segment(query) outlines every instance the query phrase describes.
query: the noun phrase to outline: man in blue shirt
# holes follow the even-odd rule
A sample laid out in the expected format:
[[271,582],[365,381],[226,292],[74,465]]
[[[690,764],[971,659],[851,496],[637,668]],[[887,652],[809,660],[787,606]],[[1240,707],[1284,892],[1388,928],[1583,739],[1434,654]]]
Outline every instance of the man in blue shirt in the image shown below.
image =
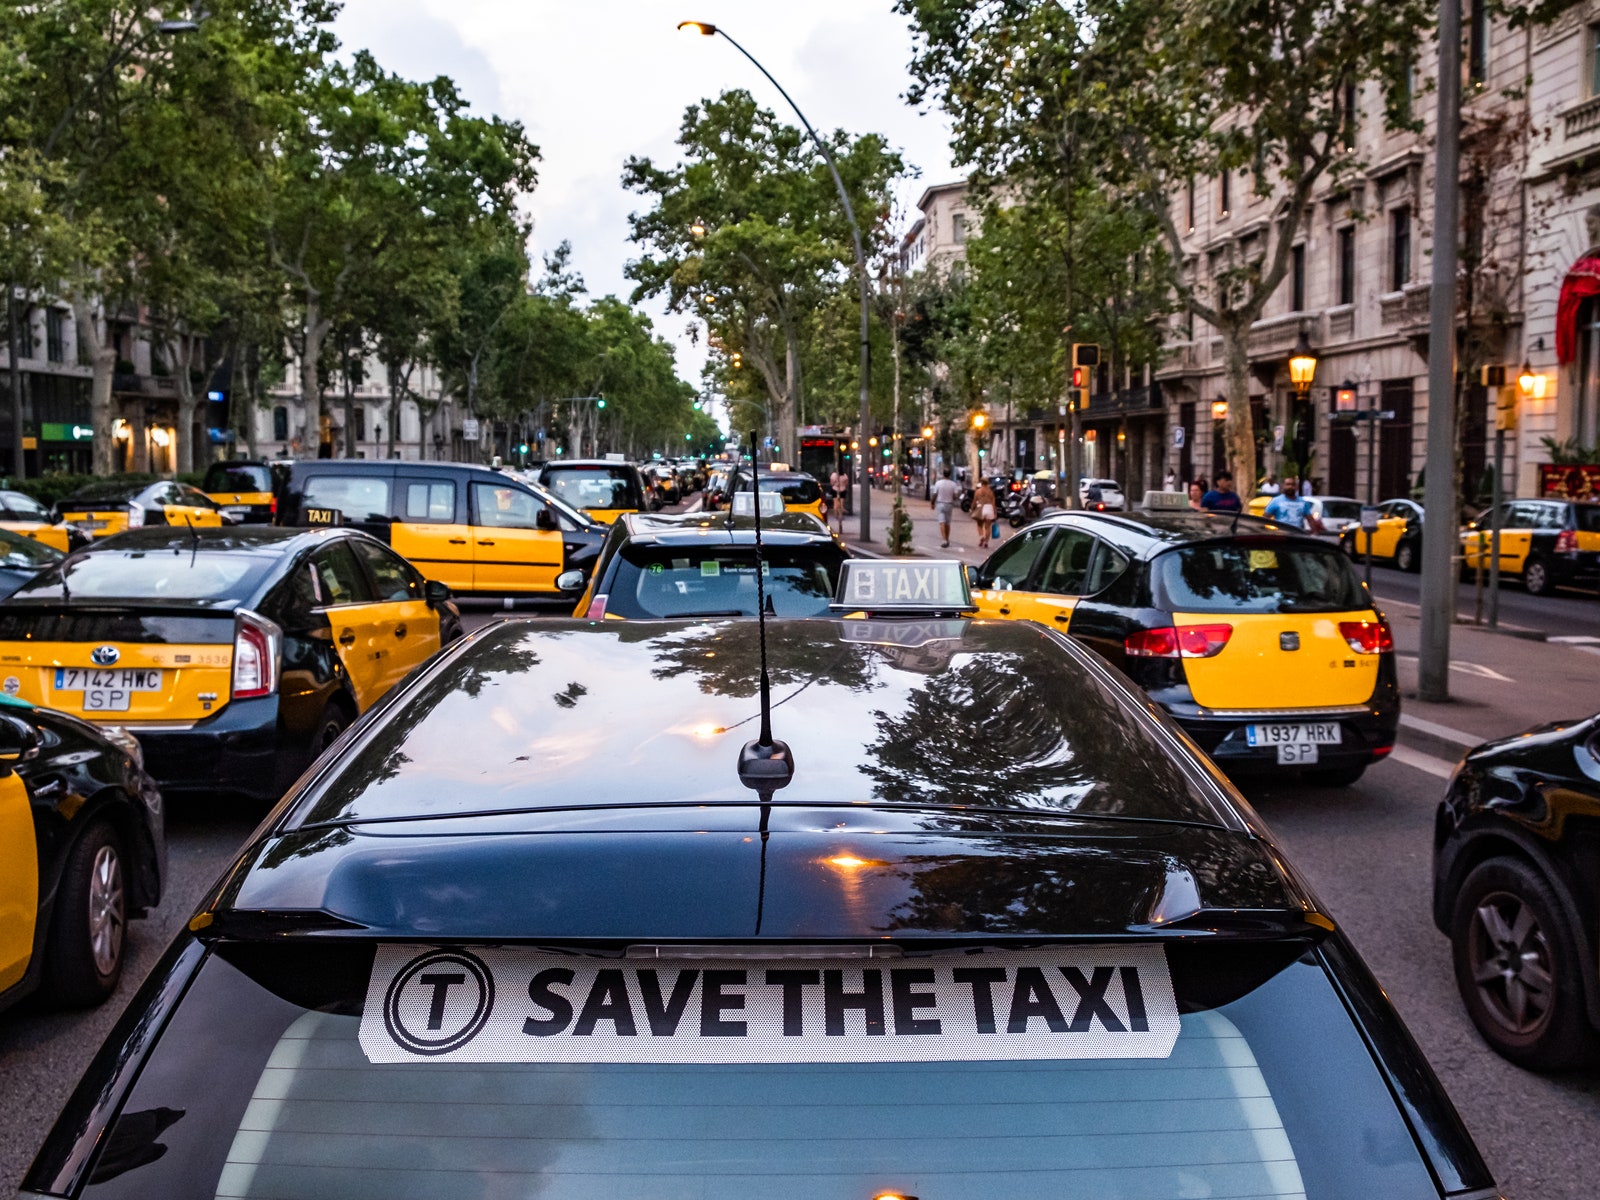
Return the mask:
[[1310,501],[1299,496],[1297,479],[1287,475],[1282,481],[1280,494],[1269,502],[1264,514],[1267,518],[1288,526],[1314,533],[1322,532],[1323,526],[1312,510]]
[[1242,510],[1242,499],[1234,489],[1231,473],[1223,469],[1217,473],[1212,490],[1206,491],[1201,500],[1201,509],[1207,511],[1238,512]]

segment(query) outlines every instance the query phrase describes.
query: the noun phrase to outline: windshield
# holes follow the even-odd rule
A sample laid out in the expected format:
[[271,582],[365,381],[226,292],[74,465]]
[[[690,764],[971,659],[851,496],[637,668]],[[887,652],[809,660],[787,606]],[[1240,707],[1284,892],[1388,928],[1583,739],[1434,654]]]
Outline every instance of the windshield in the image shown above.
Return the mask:
[[[608,587],[607,612],[624,618],[639,619],[718,615],[755,617],[757,612],[754,546],[672,547],[633,543],[622,548]],[[783,618],[825,615],[836,588],[843,552],[834,544],[821,541],[815,545],[792,547],[766,545],[763,550],[765,592],[770,604],[769,612]]]
[[[1157,1057],[915,1062],[827,1061],[813,1034],[784,1049],[794,1057],[815,1046],[817,1061],[769,1062],[753,1044],[749,1061],[714,1063],[456,1061],[433,1057],[374,1063],[361,1028],[366,1005],[387,1006],[383,989],[368,995],[375,955],[371,944],[334,947],[224,945],[212,950],[153,1049],[92,1167],[85,1196],[219,1196],[288,1200],[534,1197],[540,1200],[865,1200],[890,1191],[938,1200],[1166,1200],[1173,1197],[1420,1200],[1438,1193],[1386,1086],[1317,956],[1283,964],[1284,950],[1218,996],[1218,968],[1182,971],[1180,951],[1169,951],[1180,1024],[1170,1053]],[[608,993],[566,1013],[603,1035],[627,1021],[643,1044],[659,1019],[678,1024],[698,972],[687,962],[650,971],[667,1004]],[[845,969],[842,1033],[861,1032],[870,970],[885,994],[881,969]],[[755,1013],[728,1005],[705,1018],[697,1001],[681,1023],[698,1033],[707,1019],[741,1028]],[[717,972],[724,1002],[760,987],[760,968]],[[493,1000],[533,1027],[548,1011],[506,987]],[[1017,1012],[1004,967],[993,996],[1001,1018]],[[436,973],[432,985],[447,988],[457,977]],[[904,960],[930,974],[934,960]],[[1024,1005],[1034,1030],[1046,1019]]]
[[23,493],[7,491],[0,493],[0,501],[9,515],[45,521],[50,519],[48,510],[36,499]]
[[[240,604],[250,597],[279,559],[275,556],[192,548],[175,544],[172,548],[120,551],[109,548],[81,555],[25,584],[13,599],[118,599],[136,601],[207,601]],[[66,575],[65,596],[62,581],[63,569]]]
[[29,568],[44,567],[61,560],[63,556],[60,552],[33,539],[4,530],[0,530],[0,566],[15,568]]
[[81,489],[69,497],[59,502],[58,506],[61,511],[78,511],[96,505],[125,505],[134,499],[147,485],[104,484]]
[[816,481],[808,476],[800,476],[790,473],[777,473],[775,474],[762,474],[759,479],[759,488],[762,493],[776,493],[781,495],[786,504],[812,504],[821,499],[821,490]]
[[580,509],[638,509],[642,507],[642,498],[638,493],[635,474],[632,469],[625,466],[611,467],[547,468],[542,485],[568,503]]
[[206,473],[201,490],[208,493],[272,492],[273,488],[269,469],[263,464],[213,464]]
[[1336,547],[1307,542],[1267,539],[1200,544],[1157,555],[1151,567],[1158,606],[1167,611],[1188,613],[1225,612],[1296,613],[1347,612],[1370,607],[1350,566]]
[[1360,503],[1352,500],[1323,500],[1321,503],[1322,519],[1350,520],[1354,521],[1360,519],[1362,507]]

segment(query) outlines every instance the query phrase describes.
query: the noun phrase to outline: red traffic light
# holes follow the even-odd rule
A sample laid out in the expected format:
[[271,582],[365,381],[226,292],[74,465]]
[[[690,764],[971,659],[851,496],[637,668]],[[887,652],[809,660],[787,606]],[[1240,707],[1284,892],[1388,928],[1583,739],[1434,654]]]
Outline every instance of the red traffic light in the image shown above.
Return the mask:
[[1082,367],[1074,367],[1072,371],[1072,386],[1075,388],[1081,388],[1085,386],[1086,369]]

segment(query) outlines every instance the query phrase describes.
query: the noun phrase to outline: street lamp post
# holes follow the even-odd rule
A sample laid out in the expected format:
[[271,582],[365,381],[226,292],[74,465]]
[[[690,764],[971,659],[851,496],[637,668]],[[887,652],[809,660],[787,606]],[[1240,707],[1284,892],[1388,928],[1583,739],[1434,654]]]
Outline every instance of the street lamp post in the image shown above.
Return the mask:
[[[869,382],[870,362],[869,317],[870,293],[862,240],[851,202],[838,171],[832,154],[793,99],[764,66],[739,43],[718,26],[707,22],[685,21],[678,24],[678,30],[690,29],[704,36],[722,36],[763,74],[789,104],[824,159],[835,184],[851,231],[859,284],[860,304],[860,360],[859,431],[864,435],[871,423]],[[860,538],[867,542],[871,537],[870,494],[860,457],[856,457],[860,488]]]
[[1313,439],[1311,425],[1313,418],[1307,401],[1314,378],[1318,362],[1303,328],[1288,362],[1290,378],[1295,396],[1293,420],[1291,424],[1292,441],[1302,493],[1309,478],[1309,460]]

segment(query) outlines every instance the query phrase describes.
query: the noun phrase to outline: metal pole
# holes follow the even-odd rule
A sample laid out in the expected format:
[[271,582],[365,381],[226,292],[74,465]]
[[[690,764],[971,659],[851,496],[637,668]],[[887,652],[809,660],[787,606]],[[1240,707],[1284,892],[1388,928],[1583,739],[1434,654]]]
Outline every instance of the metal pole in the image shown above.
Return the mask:
[[1503,516],[1502,507],[1503,496],[1502,477],[1505,441],[1505,431],[1498,427],[1495,432],[1494,453],[1494,476],[1492,494],[1491,527],[1491,555],[1489,571],[1488,625],[1493,629],[1498,626],[1498,603],[1500,584],[1500,545]]
[[[824,159],[835,184],[851,231],[859,284],[860,310],[859,350],[860,368],[859,400],[860,428],[857,440],[865,443],[871,421],[869,381],[870,376],[869,283],[861,235],[850,199],[837,170],[832,153],[818,136],[800,108],[767,69],[739,43],[718,26],[713,31],[727,40],[763,74],[789,104]],[[859,477],[861,501],[859,536],[863,542],[871,538],[870,491],[862,464],[862,455],[858,452],[855,460]]]
[[[1367,490],[1369,507],[1375,506],[1375,448],[1380,427],[1379,420],[1375,418],[1367,423],[1368,442],[1367,449]],[[1365,581],[1370,594],[1372,584],[1372,552],[1375,530],[1366,530]]]
[[1455,492],[1454,441],[1456,370],[1456,277],[1458,265],[1458,226],[1461,14],[1459,0],[1440,0],[1439,11],[1435,191],[1430,302],[1429,389],[1425,494],[1426,524],[1422,554],[1418,698],[1429,703],[1448,701],[1450,642],[1456,591],[1453,568],[1457,508]]

